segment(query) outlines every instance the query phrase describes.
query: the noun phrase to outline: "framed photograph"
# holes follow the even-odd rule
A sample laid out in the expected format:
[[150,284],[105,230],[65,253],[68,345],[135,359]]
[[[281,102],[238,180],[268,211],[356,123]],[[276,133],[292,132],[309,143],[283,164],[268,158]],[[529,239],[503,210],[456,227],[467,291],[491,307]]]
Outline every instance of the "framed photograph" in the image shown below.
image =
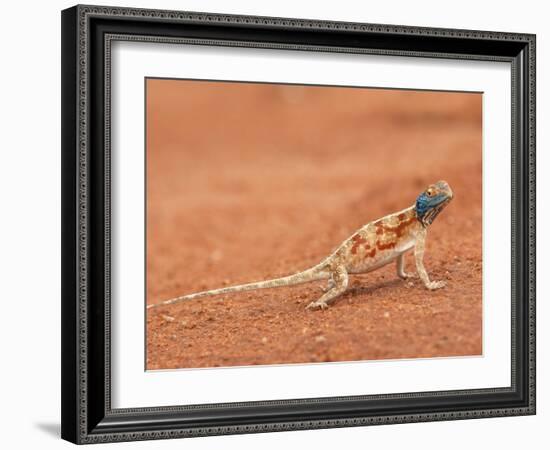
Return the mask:
[[62,11],[62,437],[76,444],[535,414],[535,35],[525,34],[89,6],[78,6]]

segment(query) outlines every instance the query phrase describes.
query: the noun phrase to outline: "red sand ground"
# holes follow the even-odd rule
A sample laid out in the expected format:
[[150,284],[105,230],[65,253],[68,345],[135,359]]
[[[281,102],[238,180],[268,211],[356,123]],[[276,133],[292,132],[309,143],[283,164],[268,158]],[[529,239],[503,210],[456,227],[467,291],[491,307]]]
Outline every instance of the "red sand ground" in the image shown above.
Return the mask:
[[[148,80],[147,300],[150,304],[191,292],[287,275],[316,264],[362,224],[411,205],[423,187],[441,178],[450,182],[456,197],[429,230],[425,263],[432,279],[448,281],[445,289],[429,292],[417,278],[410,282],[397,279],[393,264],[370,274],[352,277],[350,290],[325,311],[306,311],[304,306],[321,295],[320,283],[198,299],[147,311],[147,369],[156,369],[474,355],[482,353],[481,152],[481,95],[403,91]],[[414,271],[413,256],[406,257],[408,271]]]

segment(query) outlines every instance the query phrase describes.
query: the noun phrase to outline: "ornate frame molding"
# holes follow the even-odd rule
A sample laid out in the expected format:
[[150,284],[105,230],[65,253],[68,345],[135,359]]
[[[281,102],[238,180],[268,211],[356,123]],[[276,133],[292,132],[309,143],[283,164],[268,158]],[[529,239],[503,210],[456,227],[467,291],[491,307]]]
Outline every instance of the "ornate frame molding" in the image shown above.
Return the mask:
[[[63,12],[63,225],[63,378],[71,381],[63,387],[62,433],[64,438],[79,443],[90,443],[322,428],[535,414],[535,41],[535,35],[509,33],[279,18],[91,6],[77,6]],[[352,397],[340,397],[303,400],[112,410],[110,400],[110,85],[111,42],[121,40],[333,52],[346,52],[421,57],[506,61],[512,64],[512,113],[513,194],[519,201],[513,202],[512,221],[513,236],[512,281],[513,301],[512,384],[511,388]],[[343,417],[283,420],[260,423],[242,423],[202,426],[194,424],[170,426],[168,420],[172,415],[198,409],[207,414],[210,409],[250,406],[279,408],[360,400],[367,401],[398,399],[413,404],[415,399],[446,397],[468,397],[517,394],[519,388],[523,389],[515,403],[511,401],[504,407],[493,406],[446,410],[436,409],[411,413],[371,414],[353,415],[351,411]],[[376,36],[377,47],[331,45],[327,43],[279,42],[230,38],[154,36],[130,32],[112,32],[108,26],[100,31],[91,28],[102,20],[111,21],[122,31],[128,21],[139,22],[143,28],[154,21],[172,27],[191,25],[210,29],[237,26],[252,35],[261,29],[279,37],[288,33],[315,30],[330,33],[344,38],[351,33],[365,37]],[[100,128],[104,155],[101,164],[102,179],[98,179],[98,169],[90,163],[92,142],[96,125],[90,111],[97,96],[97,69],[104,70],[102,106],[104,122]],[[103,269],[103,304],[92,303],[91,290],[97,295],[97,269],[91,276],[91,267],[97,264]],[[395,44],[410,37],[428,47],[419,49],[387,48],[388,38]],[[92,374],[89,367],[96,367],[97,361],[90,358],[90,350],[103,341],[104,366]],[[91,392],[96,393],[98,384],[92,380],[99,372],[104,374],[102,406],[90,400]],[[443,38],[452,43],[455,38],[460,51],[444,52],[435,45]],[[499,42],[494,53],[484,53],[479,49],[483,42]],[[92,240],[89,231],[98,229],[98,221],[103,222],[102,241]],[[99,324],[90,318],[99,306],[103,312],[103,323]],[[94,206],[98,193],[102,193],[101,208]],[[104,47],[98,60],[98,41]],[[516,294],[527,293],[515,303]],[[517,262],[521,263],[522,273],[517,272]],[[97,183],[102,183],[102,188],[96,192]],[[96,255],[98,245],[104,247]]]

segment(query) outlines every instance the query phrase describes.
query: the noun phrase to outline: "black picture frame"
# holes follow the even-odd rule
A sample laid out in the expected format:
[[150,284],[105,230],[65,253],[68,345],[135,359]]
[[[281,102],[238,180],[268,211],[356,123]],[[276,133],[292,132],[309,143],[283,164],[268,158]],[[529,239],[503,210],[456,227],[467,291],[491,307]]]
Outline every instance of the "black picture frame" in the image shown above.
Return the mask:
[[[79,5],[62,11],[62,437],[76,444],[352,426],[535,414],[535,35],[525,34],[244,16]],[[510,387],[467,390],[269,401],[258,402],[126,409],[112,409],[110,397],[110,190],[109,104],[110,98],[110,43],[116,39],[161,42],[193,42],[198,44],[392,55],[510,62],[512,69],[512,192],[512,324],[512,382]]]

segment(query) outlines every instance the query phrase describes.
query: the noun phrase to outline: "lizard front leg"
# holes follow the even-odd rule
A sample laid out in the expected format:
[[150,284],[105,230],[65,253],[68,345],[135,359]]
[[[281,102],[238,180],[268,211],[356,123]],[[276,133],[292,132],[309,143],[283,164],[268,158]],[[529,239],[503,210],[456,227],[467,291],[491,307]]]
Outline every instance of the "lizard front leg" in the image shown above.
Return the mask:
[[347,271],[344,266],[339,266],[331,272],[331,278],[333,285],[330,289],[326,292],[316,301],[310,303],[305,309],[313,309],[317,308],[324,309],[328,308],[328,304],[341,294],[346,290],[348,285],[349,279]]
[[405,280],[406,279],[415,277],[413,273],[407,273],[404,268],[405,266],[404,262],[405,256],[404,254],[400,254],[397,258],[396,263],[396,270],[398,277]]
[[427,233],[426,229],[422,229],[418,234],[414,250],[417,271],[422,281],[427,289],[432,290],[441,288],[445,286],[445,281],[430,281],[428,274],[424,266],[423,260],[425,249],[425,242]]

